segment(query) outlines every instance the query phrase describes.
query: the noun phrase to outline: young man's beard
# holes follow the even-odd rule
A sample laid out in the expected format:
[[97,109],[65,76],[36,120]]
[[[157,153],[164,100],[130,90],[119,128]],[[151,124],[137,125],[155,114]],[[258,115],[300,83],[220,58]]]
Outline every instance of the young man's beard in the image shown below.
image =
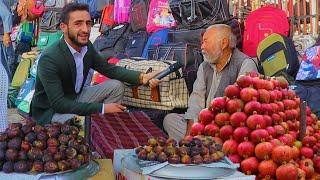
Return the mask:
[[85,43],[80,43],[77,39],[77,35],[72,35],[68,29],[68,36],[69,38],[72,42],[73,43],[78,46],[81,47],[86,46],[88,43],[89,42]]

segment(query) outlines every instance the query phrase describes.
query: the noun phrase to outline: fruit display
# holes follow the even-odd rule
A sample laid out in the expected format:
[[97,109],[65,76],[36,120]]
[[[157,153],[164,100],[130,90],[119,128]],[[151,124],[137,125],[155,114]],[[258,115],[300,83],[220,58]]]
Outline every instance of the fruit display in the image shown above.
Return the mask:
[[198,122],[193,124],[191,131],[192,136],[206,135],[219,139],[223,142],[222,150],[232,162],[240,164],[240,170],[246,174],[257,175],[257,179],[312,179],[310,178],[319,179],[320,167],[320,122],[315,114],[310,109],[307,105],[306,112],[306,136],[299,142],[298,137],[300,129],[301,118],[300,109],[300,99],[293,90],[289,89],[288,83],[285,79],[280,77],[274,78],[266,77],[256,73],[251,72],[238,78],[235,84],[229,85],[224,91],[224,97],[217,97],[212,100],[210,107],[200,111],[199,115]]
[[90,157],[89,147],[86,143],[83,137],[79,135],[79,130],[77,127],[66,124],[53,123],[44,126],[36,125],[35,122],[28,120],[26,124],[15,123],[9,124],[9,127],[2,133],[0,133],[0,170],[6,173],[16,172],[21,173],[28,173],[26,172],[38,173],[42,172],[51,173],[73,169],[74,170],[78,168],[83,164],[89,163]]
[[172,164],[207,164],[219,161],[224,157],[224,153],[222,151],[222,143],[215,141],[215,139],[209,136],[207,137],[203,136],[191,137],[193,136],[188,136],[178,142],[170,138],[169,139],[161,138],[149,138],[147,146],[140,146],[135,149],[136,153],[139,159],[143,160],[152,161],[157,161],[162,163],[167,161]]

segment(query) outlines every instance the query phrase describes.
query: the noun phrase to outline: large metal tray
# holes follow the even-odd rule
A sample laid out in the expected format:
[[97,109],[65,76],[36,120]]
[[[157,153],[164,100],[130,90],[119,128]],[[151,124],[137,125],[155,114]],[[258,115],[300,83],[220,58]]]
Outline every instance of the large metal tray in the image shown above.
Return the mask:
[[89,163],[82,165],[79,169],[75,170],[70,170],[62,172],[52,173],[53,174],[43,173],[36,174],[28,173],[30,174],[16,173],[11,173],[7,174],[3,172],[0,172],[0,179],[9,179],[30,180],[39,180],[37,179],[46,180],[85,180],[93,176],[98,172],[99,172],[100,168],[99,164],[95,160],[91,160]]

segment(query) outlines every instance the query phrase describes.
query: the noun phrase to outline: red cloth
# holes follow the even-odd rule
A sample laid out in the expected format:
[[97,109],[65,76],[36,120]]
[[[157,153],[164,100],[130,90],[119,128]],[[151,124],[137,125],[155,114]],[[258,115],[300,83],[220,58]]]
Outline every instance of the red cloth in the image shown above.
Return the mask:
[[113,151],[116,149],[127,149],[134,148],[138,146],[147,144],[148,139],[152,137],[166,137],[162,130],[156,126],[144,112],[139,111],[127,113],[126,112],[120,113],[115,113],[103,115],[93,115],[91,118],[91,134],[92,144],[95,150],[104,158],[109,158],[113,159]]

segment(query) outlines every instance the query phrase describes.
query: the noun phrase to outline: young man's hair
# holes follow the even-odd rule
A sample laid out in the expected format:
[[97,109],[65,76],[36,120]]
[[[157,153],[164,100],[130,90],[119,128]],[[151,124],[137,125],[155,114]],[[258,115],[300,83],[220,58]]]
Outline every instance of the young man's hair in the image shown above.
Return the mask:
[[89,6],[87,4],[79,3],[68,3],[70,4],[66,4],[62,9],[60,20],[62,22],[66,24],[68,23],[70,17],[70,13],[76,11],[85,11],[89,12]]

